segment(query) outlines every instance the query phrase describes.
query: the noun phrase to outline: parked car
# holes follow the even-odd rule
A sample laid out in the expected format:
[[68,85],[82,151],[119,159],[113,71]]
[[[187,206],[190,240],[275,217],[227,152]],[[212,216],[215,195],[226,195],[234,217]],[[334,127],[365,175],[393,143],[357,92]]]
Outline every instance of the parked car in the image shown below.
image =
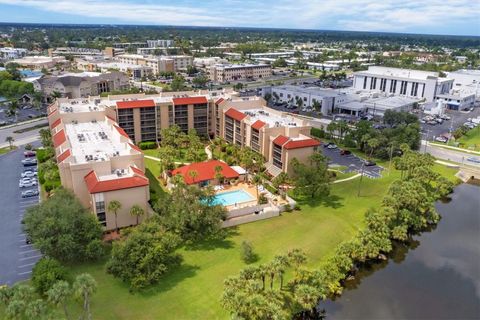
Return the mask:
[[28,178],[23,178],[25,179],[20,180],[19,184],[19,188],[30,187],[35,186],[37,185],[37,181],[35,180],[23,180]]
[[29,171],[23,171],[25,172],[21,173],[21,177],[23,178],[27,178],[36,177],[37,175],[37,171],[33,171],[27,170]]
[[323,146],[325,148],[329,146],[330,144],[334,144],[330,142],[326,142],[328,143],[324,143]]
[[343,149],[340,151],[340,155],[350,155],[351,153],[351,151],[349,150]]
[[372,166],[376,165],[376,162],[375,162],[371,160],[365,160],[364,163],[365,166]]
[[440,117],[444,120],[451,120],[451,117],[447,115],[446,116],[445,114]]
[[468,157],[467,160],[468,161],[476,163],[480,163],[480,158],[478,157]]
[[33,157],[37,154],[36,153],[35,151],[28,150],[24,152],[24,156],[27,157]]
[[447,138],[443,136],[439,136],[435,138],[435,141],[442,142],[442,143],[446,143],[448,142],[448,138]]
[[433,120],[429,120],[428,122],[427,120],[427,124],[432,125],[437,125],[438,124],[437,121]]
[[336,145],[332,143],[333,144],[330,144],[326,147],[329,149],[335,149],[338,147]]
[[22,198],[24,198],[36,196],[39,194],[38,190],[34,189],[30,189],[32,190],[27,190],[22,192],[21,194]]
[[438,118],[434,120],[436,121],[436,122],[440,124],[442,124],[444,120],[442,118]]
[[37,160],[34,158],[27,158],[21,161],[24,166],[30,166],[35,165],[37,164]]

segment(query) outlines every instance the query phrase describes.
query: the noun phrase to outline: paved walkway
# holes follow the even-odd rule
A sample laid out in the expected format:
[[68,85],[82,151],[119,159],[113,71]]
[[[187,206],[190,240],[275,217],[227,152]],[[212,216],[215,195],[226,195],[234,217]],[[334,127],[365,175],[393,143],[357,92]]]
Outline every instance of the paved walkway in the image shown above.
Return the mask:
[[210,149],[210,145],[207,145],[205,148],[205,152],[207,155],[207,159],[212,159],[213,156],[211,151]]
[[359,173],[351,177],[339,180],[334,181],[333,183],[336,184],[334,183],[339,183],[355,179],[361,176],[361,174]]

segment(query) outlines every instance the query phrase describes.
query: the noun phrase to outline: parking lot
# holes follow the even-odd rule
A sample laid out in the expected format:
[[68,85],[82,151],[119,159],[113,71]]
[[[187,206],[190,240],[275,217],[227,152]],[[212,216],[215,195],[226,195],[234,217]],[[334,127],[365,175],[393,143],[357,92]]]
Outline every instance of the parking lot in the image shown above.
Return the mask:
[[14,151],[0,156],[0,162],[3,164],[0,167],[0,174],[2,181],[0,191],[0,214],[2,221],[0,225],[0,251],[2,252],[0,260],[0,285],[5,284],[10,284],[30,278],[32,269],[35,264],[41,257],[40,252],[33,248],[32,244],[27,244],[25,235],[22,230],[21,221],[26,210],[39,202],[39,196],[35,196],[27,198],[21,198],[21,192],[29,189],[38,190],[38,186],[19,189],[19,180],[24,169],[21,160],[25,159],[23,154],[24,150],[21,146],[20,148]]
[[15,123],[29,120],[43,116],[46,116],[46,105],[42,106],[39,110],[34,107],[30,105],[23,105],[18,108],[16,116],[8,115],[8,107],[4,105],[5,106],[0,106],[0,126],[7,125]]
[[[450,132],[450,129],[454,130],[461,126],[470,118],[475,118],[480,116],[480,107],[476,107],[472,112],[458,111],[448,110],[447,115],[451,117],[451,120],[446,120],[441,124],[431,125],[426,123],[421,125],[422,129],[422,136],[424,140],[432,140],[436,137]],[[425,117],[422,113],[419,118]]]
[[382,176],[381,172],[383,171],[383,168],[377,165],[369,166],[364,166],[364,160],[361,158],[353,154],[345,155],[340,154],[341,149],[338,148],[334,149],[329,149],[323,146],[322,151],[325,156],[330,159],[329,164],[335,164],[347,167],[346,172],[356,172],[361,173],[363,165],[363,172],[366,177],[373,178],[378,178]]

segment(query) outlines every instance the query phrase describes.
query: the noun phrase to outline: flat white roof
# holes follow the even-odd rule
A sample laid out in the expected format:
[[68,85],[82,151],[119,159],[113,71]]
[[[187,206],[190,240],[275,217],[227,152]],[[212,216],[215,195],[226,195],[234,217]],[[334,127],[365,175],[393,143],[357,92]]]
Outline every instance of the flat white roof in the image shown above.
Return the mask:
[[75,113],[86,112],[101,111],[105,109],[105,105],[110,101],[102,99],[98,99],[91,101],[88,99],[69,99],[68,102],[63,102],[59,103],[59,109],[60,113]]
[[376,66],[371,66],[365,71],[361,71],[356,74],[369,74],[382,76],[386,76],[404,78],[414,79],[425,80],[429,77],[437,77],[440,75],[436,72],[422,71],[418,70],[408,69],[395,68]]
[[287,114],[283,115],[279,115],[275,113],[267,111],[262,108],[256,108],[252,109],[239,110],[249,116],[252,125],[255,121],[260,120],[266,123],[271,127],[298,127],[303,126],[303,121],[299,119]]
[[106,121],[92,121],[94,122],[74,123],[65,123],[65,130],[66,134],[71,146],[71,151],[76,163],[85,163],[93,161],[107,161],[112,157],[126,155],[130,154],[130,146],[126,143],[120,141],[120,135],[113,126]]

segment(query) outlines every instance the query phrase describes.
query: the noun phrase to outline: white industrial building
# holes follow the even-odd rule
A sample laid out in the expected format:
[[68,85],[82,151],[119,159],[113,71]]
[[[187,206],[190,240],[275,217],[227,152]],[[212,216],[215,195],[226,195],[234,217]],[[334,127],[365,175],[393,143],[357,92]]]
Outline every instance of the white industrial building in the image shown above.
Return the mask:
[[315,103],[316,102],[320,104],[320,111],[325,115],[332,114],[336,104],[344,102],[346,97],[345,94],[331,89],[323,89],[316,87],[306,87],[289,85],[266,87],[262,88],[262,95],[270,93],[275,101],[288,103],[293,105],[297,105],[297,100],[301,98],[303,107],[309,107],[313,108]]
[[454,79],[454,84],[453,88],[461,90],[465,92],[469,92],[475,94],[477,100],[480,100],[480,70],[472,70],[463,69],[448,73],[448,77]]
[[434,101],[436,96],[440,94],[448,94],[453,87],[454,80],[449,78],[441,78],[437,72],[431,72],[415,70],[394,68],[375,66],[370,66],[367,71],[362,71],[354,73],[354,89],[378,91],[391,94],[424,99],[428,102]]

